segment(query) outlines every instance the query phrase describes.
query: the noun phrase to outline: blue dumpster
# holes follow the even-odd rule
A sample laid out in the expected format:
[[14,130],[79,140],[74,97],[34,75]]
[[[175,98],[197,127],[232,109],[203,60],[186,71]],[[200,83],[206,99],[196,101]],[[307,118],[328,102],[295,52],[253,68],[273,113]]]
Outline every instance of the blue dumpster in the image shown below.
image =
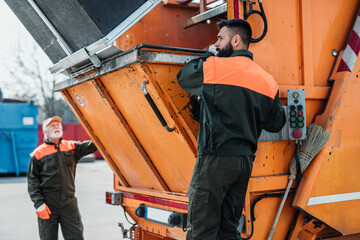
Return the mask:
[[30,157],[29,154],[37,147],[38,139],[38,125],[36,119],[38,112],[38,107],[31,103],[17,102],[0,102],[0,174],[10,174],[15,173],[17,176],[21,173],[27,172]]

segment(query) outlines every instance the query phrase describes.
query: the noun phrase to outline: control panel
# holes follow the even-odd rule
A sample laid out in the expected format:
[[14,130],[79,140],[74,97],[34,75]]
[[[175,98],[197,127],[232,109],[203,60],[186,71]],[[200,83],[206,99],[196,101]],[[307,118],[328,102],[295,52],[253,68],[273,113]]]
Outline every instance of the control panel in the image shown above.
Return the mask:
[[291,140],[302,140],[306,139],[306,124],[305,97],[305,93],[304,89],[290,89],[292,90],[288,90],[287,94],[288,100],[288,117],[289,139]]

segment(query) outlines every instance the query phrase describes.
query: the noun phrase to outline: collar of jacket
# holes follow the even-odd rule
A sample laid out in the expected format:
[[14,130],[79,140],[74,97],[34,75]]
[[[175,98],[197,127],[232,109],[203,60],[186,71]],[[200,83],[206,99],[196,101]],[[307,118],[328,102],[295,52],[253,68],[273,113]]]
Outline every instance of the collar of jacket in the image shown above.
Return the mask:
[[237,50],[233,52],[230,56],[230,57],[241,56],[247,57],[251,59],[252,61],[253,59],[253,55],[250,51],[243,49],[241,50]]
[[[57,145],[55,143],[51,142],[47,139],[44,139],[44,143],[50,145]],[[61,137],[58,145],[60,145],[62,140],[62,139]]]

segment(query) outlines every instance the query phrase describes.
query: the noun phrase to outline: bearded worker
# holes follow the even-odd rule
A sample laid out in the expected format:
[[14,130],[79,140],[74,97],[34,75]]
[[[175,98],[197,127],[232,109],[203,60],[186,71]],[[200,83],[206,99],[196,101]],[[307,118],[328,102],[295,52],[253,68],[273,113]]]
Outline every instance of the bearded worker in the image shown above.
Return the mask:
[[[218,25],[220,30],[217,36],[218,40],[203,56],[192,60],[181,69],[177,76],[179,85],[188,93],[201,97],[200,121],[197,150],[197,158],[188,192],[189,200],[187,234],[186,239],[207,240],[227,240],[242,239],[237,229],[243,208],[249,179],[251,175],[258,139],[263,129],[273,133],[281,130],[286,122],[284,110],[280,103],[278,85],[271,75],[266,72],[253,61],[253,54],[248,49],[252,33],[250,25],[245,20],[237,19],[221,21]],[[216,50],[214,54],[211,50]]]
[[95,152],[96,148],[92,141],[87,141],[81,142],[62,140],[63,133],[62,129],[61,118],[56,116],[45,120],[42,125],[44,136],[44,143],[34,150],[32,154],[28,171],[28,191],[36,209],[36,213],[38,217],[38,223],[40,239],[45,240],[54,240],[58,239],[58,227],[60,223],[63,236],[65,240],[70,239],[79,240],[83,239],[83,228],[75,194],[75,176],[76,166],[82,156]]

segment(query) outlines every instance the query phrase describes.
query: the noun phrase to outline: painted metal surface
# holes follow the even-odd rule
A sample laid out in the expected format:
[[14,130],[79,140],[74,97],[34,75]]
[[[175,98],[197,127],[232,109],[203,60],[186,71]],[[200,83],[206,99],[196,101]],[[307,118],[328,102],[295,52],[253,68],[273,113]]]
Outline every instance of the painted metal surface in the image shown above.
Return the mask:
[[0,169],[0,174],[14,174],[18,175],[27,172],[30,158],[30,153],[37,147],[38,139],[37,133],[38,127],[36,119],[38,112],[38,107],[31,103],[5,102],[0,102],[0,150],[1,154]]
[[[325,112],[315,118],[315,122],[331,130],[331,140],[317,157],[304,177],[299,189],[302,193],[297,195],[294,201],[294,205],[300,208],[324,222],[331,227],[345,235],[358,233],[360,226],[360,221],[358,213],[360,210],[360,200],[359,196],[360,186],[360,181],[357,175],[356,170],[360,164],[356,154],[359,150],[358,142],[360,141],[357,125],[359,124],[358,117],[359,86],[360,58],[357,58],[352,68],[342,68],[341,66],[344,62],[347,47],[344,52],[340,54],[331,77],[334,85]],[[352,30],[351,36],[355,33]],[[355,45],[360,44],[359,40]]]
[[200,13],[200,14],[193,17],[192,17],[184,22],[184,28],[187,28],[199,23],[203,22],[207,20],[218,16],[227,12],[227,7],[226,3],[224,3],[220,5],[205,12]]
[[[251,49],[254,53],[254,59],[276,78],[280,86],[280,94],[283,99],[286,88],[305,88],[306,102],[307,126],[314,118],[316,113],[320,113],[325,109],[331,109],[329,102],[325,106],[328,96],[334,96],[335,84],[330,93],[331,83],[327,81],[332,69],[336,69],[334,58],[330,56],[331,49],[340,50],[345,46],[359,7],[359,2],[331,1],[326,3],[328,12],[321,11],[324,2],[304,1],[299,2],[289,1],[285,4],[270,6],[270,1],[263,1],[269,24],[269,31],[263,41],[258,44],[253,44]],[[355,161],[344,163],[346,157],[338,155],[335,160],[332,152],[331,156],[337,164],[332,169],[325,165],[314,171],[312,167],[307,170],[295,195],[294,203],[288,202],[288,208],[282,214],[273,239],[284,239],[294,215],[294,210],[289,205],[300,208],[322,222],[326,226],[324,231],[315,232],[312,228],[312,233],[305,236],[305,226],[304,218],[307,214],[300,214],[290,238],[312,239],[317,236],[336,236],[340,232],[344,235],[351,235],[359,232],[358,222],[357,209],[352,202],[332,203],[324,205],[305,206],[310,196],[317,197],[321,191],[327,193],[323,195],[336,193],[343,194],[345,181],[339,182],[341,178],[348,179],[352,187],[356,189],[360,187],[359,181],[355,179],[356,174],[347,174],[348,169]],[[283,160],[291,158],[294,150],[292,141],[284,148],[279,148],[279,142],[272,149],[259,143],[256,161],[254,163],[253,176],[249,186],[248,204],[246,216],[250,221],[249,211],[250,205],[256,197],[265,192],[272,192],[270,186],[265,190],[270,180],[259,182],[262,192],[255,189],[251,183],[256,176],[269,174],[268,179],[274,178],[277,173],[283,174],[288,172],[288,168],[283,172],[278,170],[267,160],[269,156],[275,155],[274,160],[278,164],[286,168],[290,165]],[[259,202],[255,208],[254,239],[265,239],[270,230],[270,225],[281,200],[267,199]],[[262,24],[256,24],[256,19],[248,19],[254,27],[254,34],[260,34],[262,30]],[[357,108],[354,96],[348,96],[354,100],[351,104],[345,103],[349,112],[348,117]],[[329,159],[329,150],[324,149],[319,157]],[[251,225],[247,223],[245,236],[249,236]],[[353,126],[349,123],[340,125],[342,129]],[[324,174],[323,180],[318,180],[318,172]],[[298,203],[300,198],[304,203],[304,209]],[[343,117],[343,113],[338,113],[333,116]],[[331,177],[334,171],[339,179]],[[284,177],[284,183],[275,185],[278,187],[283,186],[286,181]],[[324,118],[329,119],[329,114],[324,113]],[[316,121],[319,125],[324,126],[324,122]],[[350,127],[349,131],[354,133],[354,129]],[[348,146],[357,144],[356,140]],[[276,157],[277,150],[282,152]],[[348,239],[357,239],[357,235]],[[271,58],[279,60],[271,62]],[[278,190],[282,191],[286,187],[282,187]],[[317,192],[311,196],[309,192]],[[274,30],[273,25],[279,26]],[[286,35],[284,38],[275,37]],[[262,214],[256,214],[257,210]],[[345,147],[342,151],[347,152]],[[343,98],[337,102],[342,102]],[[324,159],[323,163],[328,162]],[[273,173],[269,172],[271,168]]]
[[195,15],[200,11],[196,8],[189,8],[175,7],[162,2],[124,34],[117,39],[117,47],[123,50],[127,50],[142,43],[159,45],[179,47],[201,49],[205,49],[212,44],[216,42],[217,31],[216,23],[217,19],[212,19],[209,23],[197,25],[187,29],[183,29],[183,22]]
[[[194,121],[188,108],[189,98],[176,84],[175,75],[186,60],[181,55],[147,51],[134,52],[111,60],[93,74],[69,82],[60,88],[66,91],[69,102],[74,102],[83,119],[91,126],[92,135],[97,137],[110,158],[109,162],[121,173],[121,177],[117,176],[120,183],[116,188],[124,192],[130,192],[135,188],[139,189],[137,193],[151,196],[155,194],[165,199],[170,198],[167,192],[181,194],[183,203],[187,202],[185,195],[195,160],[195,151],[198,122]],[[359,7],[355,1],[331,2],[331,10],[318,16],[323,4],[305,0],[300,2],[290,1],[276,6],[270,1],[264,2],[270,29],[263,41],[259,44],[253,44],[250,49],[254,53],[255,59],[265,70],[272,74],[279,83],[281,100],[285,103],[288,89],[305,88],[307,125],[311,122],[315,115],[324,110],[331,88],[328,77],[335,60],[331,55],[331,49],[340,49],[344,46],[355,15],[354,9]],[[251,227],[251,205],[261,194],[282,191],[286,187],[289,163],[294,151],[294,143],[290,141],[277,141],[275,142],[260,142],[245,205],[245,217],[246,221],[243,238],[249,236],[254,229],[253,239],[263,239],[269,231],[278,206],[281,199],[276,197],[264,199],[258,202],[255,208],[256,219]],[[175,238],[183,238],[184,234],[157,224],[147,222],[134,216],[133,212],[141,201],[128,198],[124,203],[130,215],[135,218],[144,231]],[[167,122],[177,130],[169,134],[161,125],[141,92],[141,85],[145,79],[148,83],[148,90]],[[291,206],[292,198],[288,199],[274,236],[275,240],[284,238],[294,217],[295,211]],[[87,109],[87,103],[84,108],[76,99],[75,95],[86,96],[86,100],[90,105],[102,103],[101,112],[108,122],[91,117],[97,111]],[[325,223],[323,228],[328,230],[327,236],[335,236],[342,231],[347,235],[355,232],[334,228],[320,213],[329,214],[329,211],[319,211],[314,216]],[[144,32],[135,26],[128,38],[139,40],[143,37],[152,40],[152,35],[147,37]],[[293,233],[294,237],[304,232],[303,219],[297,221]],[[256,34],[261,34],[262,29],[255,19],[249,19]],[[136,41],[129,42],[127,38],[120,38],[117,44],[132,47]],[[123,138],[126,132],[117,132],[120,127],[116,124],[125,124],[131,137]],[[146,154],[131,155],[130,153],[139,148]],[[307,196],[300,189],[295,196]],[[347,14],[340,15],[334,14],[340,9]],[[148,25],[144,17],[144,22],[138,23],[143,27]],[[353,228],[353,226],[342,224],[342,228]],[[108,126],[99,131],[96,126]],[[311,234],[321,236],[322,232],[315,232]],[[116,141],[126,146],[113,145]],[[157,42],[165,41],[161,36]],[[149,193],[146,189],[150,189],[154,192]],[[150,183],[154,186],[145,186]]]
[[[355,61],[352,71],[331,71],[339,68],[340,59],[346,59],[347,55],[339,50],[346,46],[348,37],[353,41],[353,26],[357,26],[359,2],[355,0],[341,1],[326,1],[296,0],[284,1],[268,0],[263,2],[268,24],[268,31],[263,40],[250,46],[250,51],[254,52],[254,60],[277,80],[283,105],[287,105],[287,89],[305,89],[307,125],[314,121],[332,131],[331,140],[314,160],[305,173],[300,183],[294,183],[291,194],[286,203],[274,235],[274,239],[284,239],[293,221],[297,208],[301,210],[290,235],[290,239],[314,239],[318,237],[333,237],[343,234],[343,239],[357,239],[359,235],[359,201],[356,194],[360,191],[357,169],[360,164],[355,154],[360,151],[358,126],[359,122],[358,95],[360,58]],[[60,90],[116,175],[115,189],[126,193],[179,202],[179,206],[188,203],[186,193],[195,161],[198,124],[192,112],[191,96],[183,92],[176,81],[176,74],[184,64],[197,54],[159,49],[134,49],[105,60],[100,68],[85,66],[84,70],[74,73],[73,78],[58,84],[56,89]],[[266,239],[281,200],[278,193],[269,198],[266,194],[283,192],[288,181],[289,164],[294,152],[295,142],[282,138],[277,141],[264,141],[259,143],[246,198],[244,212],[246,221],[242,236],[246,238],[252,234],[252,239]],[[127,50],[143,42],[153,44],[203,49],[215,42],[217,31],[214,21],[209,24],[199,24],[184,30],[182,26],[184,21],[197,14],[198,10],[191,8],[178,8],[164,4],[160,4],[117,40],[117,47]],[[126,210],[138,223],[143,239],[159,239],[163,238],[184,239],[185,233],[180,229],[170,228],[137,218],[133,212],[142,202],[140,197],[123,199]],[[165,131],[143,94],[141,86],[146,80],[147,90],[167,124],[176,128],[173,132]],[[227,1],[228,18],[243,17],[243,2]],[[255,39],[263,33],[264,23],[255,16],[249,16]],[[334,49],[341,52],[337,61],[331,53]],[[159,202],[149,202],[149,206],[161,207]],[[167,206],[163,209],[179,211],[176,207]],[[252,219],[252,208],[256,220]],[[300,184],[295,194],[296,184]]]

